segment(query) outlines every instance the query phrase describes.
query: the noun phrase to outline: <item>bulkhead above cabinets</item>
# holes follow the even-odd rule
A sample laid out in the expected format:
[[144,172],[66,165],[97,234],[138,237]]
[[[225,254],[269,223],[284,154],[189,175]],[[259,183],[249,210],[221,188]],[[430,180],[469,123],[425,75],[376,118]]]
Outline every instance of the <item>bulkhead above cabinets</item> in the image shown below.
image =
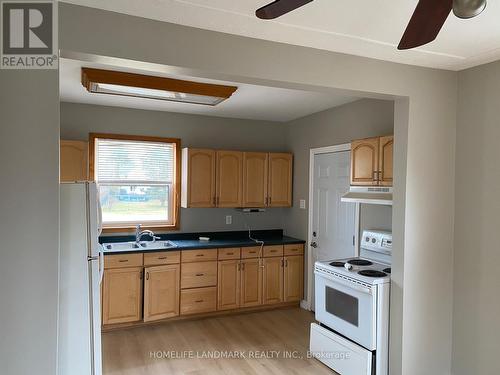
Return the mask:
[[292,166],[293,156],[289,153],[273,153],[184,148],[182,152],[182,165],[181,204],[184,208],[207,207],[223,207],[227,208],[254,207],[258,208],[267,207],[290,207],[292,203]]

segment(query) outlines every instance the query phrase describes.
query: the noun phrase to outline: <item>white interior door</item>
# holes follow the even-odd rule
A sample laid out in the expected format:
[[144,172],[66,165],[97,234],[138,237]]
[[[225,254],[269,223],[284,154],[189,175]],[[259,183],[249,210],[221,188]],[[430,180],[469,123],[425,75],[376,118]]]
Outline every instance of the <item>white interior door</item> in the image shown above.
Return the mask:
[[[356,230],[356,203],[341,203],[341,196],[349,190],[350,184],[350,151],[335,152],[316,154],[313,161],[312,202],[311,244],[310,249],[312,253],[311,275],[313,275],[314,262],[350,257],[355,256]],[[314,301],[314,283],[311,292],[311,301]],[[314,282],[314,276],[311,281]]]

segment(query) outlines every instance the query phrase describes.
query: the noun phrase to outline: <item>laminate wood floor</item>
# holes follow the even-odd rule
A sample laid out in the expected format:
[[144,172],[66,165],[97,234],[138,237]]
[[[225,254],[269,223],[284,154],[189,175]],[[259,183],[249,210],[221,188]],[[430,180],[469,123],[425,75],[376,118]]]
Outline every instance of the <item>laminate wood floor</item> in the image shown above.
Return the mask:
[[[229,375],[242,374],[273,374],[277,375],[306,374],[331,375],[335,373],[315,359],[307,357],[310,323],[314,321],[314,314],[298,308],[290,308],[268,311],[213,317],[194,320],[175,321],[151,326],[146,326],[103,333],[103,371],[105,375],[200,375],[225,374]],[[209,358],[210,355],[219,355],[225,358]]]

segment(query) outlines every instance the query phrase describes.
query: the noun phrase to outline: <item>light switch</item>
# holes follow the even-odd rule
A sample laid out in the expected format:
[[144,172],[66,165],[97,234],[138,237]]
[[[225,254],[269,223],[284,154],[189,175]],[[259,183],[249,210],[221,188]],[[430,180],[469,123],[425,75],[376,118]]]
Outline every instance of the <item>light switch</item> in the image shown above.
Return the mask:
[[300,209],[306,209],[306,200],[304,199],[300,199]]
[[232,216],[230,215],[226,215],[226,223],[227,225],[231,225],[232,223]]

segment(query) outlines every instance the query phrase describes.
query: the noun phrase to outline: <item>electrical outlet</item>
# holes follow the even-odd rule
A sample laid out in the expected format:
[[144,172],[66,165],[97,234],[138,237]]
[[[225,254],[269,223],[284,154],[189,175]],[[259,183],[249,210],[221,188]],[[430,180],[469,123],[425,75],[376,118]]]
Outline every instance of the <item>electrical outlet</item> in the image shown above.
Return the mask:
[[306,200],[304,199],[300,199],[300,209],[306,209]]
[[232,216],[230,215],[226,215],[226,223],[227,225],[231,225],[232,223]]

